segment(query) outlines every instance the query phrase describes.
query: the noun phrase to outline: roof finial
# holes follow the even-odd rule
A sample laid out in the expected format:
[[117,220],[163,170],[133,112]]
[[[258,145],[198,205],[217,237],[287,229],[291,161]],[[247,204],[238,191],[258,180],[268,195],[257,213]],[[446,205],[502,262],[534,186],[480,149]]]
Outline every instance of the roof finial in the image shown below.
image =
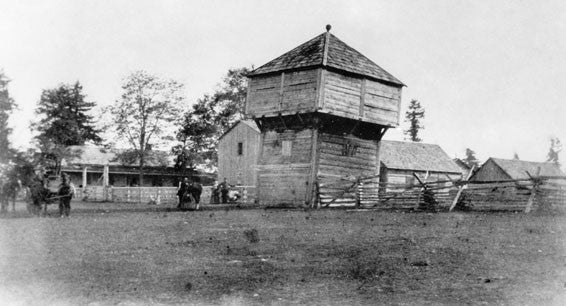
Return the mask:
[[331,25],[329,24],[327,24],[326,27],[327,32],[329,32],[331,29]]

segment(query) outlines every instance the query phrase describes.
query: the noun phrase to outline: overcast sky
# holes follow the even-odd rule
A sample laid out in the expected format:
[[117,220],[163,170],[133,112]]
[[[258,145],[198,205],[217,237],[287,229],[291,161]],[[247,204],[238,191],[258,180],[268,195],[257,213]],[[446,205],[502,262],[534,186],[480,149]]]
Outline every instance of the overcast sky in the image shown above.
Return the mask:
[[[189,104],[212,90],[229,68],[254,65],[259,66],[323,32],[326,24],[332,24],[332,33],[382,67],[407,85],[403,90],[402,108],[403,113],[411,99],[418,99],[426,109],[425,128],[421,135],[425,142],[440,144],[451,157],[463,157],[465,148],[473,148],[481,160],[489,157],[512,158],[515,152],[523,160],[544,161],[549,148],[550,137],[557,137],[566,142],[566,10],[566,1],[327,1],[23,1],[0,1],[0,67],[11,80],[9,91],[21,108],[13,118],[15,145],[26,147],[30,142],[29,121],[33,119],[33,111],[43,89],[56,87],[60,83],[82,82],[87,99],[102,105],[113,103],[120,95],[121,80],[135,70],[143,69],[161,76],[176,79],[185,83]],[[385,139],[402,140],[406,123],[402,122],[400,127],[387,133]],[[559,157],[566,164],[564,151]]]

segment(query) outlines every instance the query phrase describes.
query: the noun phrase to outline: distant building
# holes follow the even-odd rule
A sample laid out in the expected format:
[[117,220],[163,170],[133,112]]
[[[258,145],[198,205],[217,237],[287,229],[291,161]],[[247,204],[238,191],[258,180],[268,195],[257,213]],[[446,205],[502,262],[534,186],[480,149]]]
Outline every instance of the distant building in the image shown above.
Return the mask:
[[[464,178],[465,179],[468,175],[470,171],[472,171],[471,167],[465,162],[461,159],[457,158],[452,159],[461,170],[462,172],[462,178]],[[477,166],[474,170],[475,171],[477,170]]]
[[462,179],[462,170],[442,149],[439,145],[416,142],[388,141],[383,140],[381,144],[380,151],[381,168],[380,171],[380,183],[386,183],[404,185],[411,185],[418,184],[413,174],[416,174],[421,180],[434,181],[457,180]]
[[[514,180],[529,179],[529,176],[536,176],[539,168],[540,168],[540,176],[566,176],[560,169],[559,166],[553,163],[543,162],[536,162],[513,159],[508,159],[490,158],[471,176],[470,181],[491,181]],[[565,180],[555,180],[555,183],[564,184]]]
[[218,180],[221,181],[226,178],[229,184],[249,186],[253,186],[256,184],[257,172],[257,161],[260,145],[260,131],[256,124],[253,120],[241,120],[236,123],[218,139]]
[[[133,186],[139,186],[139,168],[137,163],[125,163],[118,160],[118,155],[121,150],[111,149],[90,145],[85,145],[81,146],[73,146],[69,147],[72,156],[63,161],[61,171],[69,174],[72,182],[77,186],[112,186],[116,187]],[[144,179],[143,186],[176,186],[182,175],[173,166],[173,157],[166,152],[162,151],[149,151],[144,169]],[[201,174],[208,184],[215,179],[210,175],[205,175]]]

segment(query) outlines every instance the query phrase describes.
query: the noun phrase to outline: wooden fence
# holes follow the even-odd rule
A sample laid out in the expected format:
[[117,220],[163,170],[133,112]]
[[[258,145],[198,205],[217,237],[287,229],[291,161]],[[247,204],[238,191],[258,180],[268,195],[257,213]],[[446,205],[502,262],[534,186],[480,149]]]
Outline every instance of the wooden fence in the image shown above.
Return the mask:
[[[177,187],[115,187],[89,186],[85,188],[76,188],[75,199],[90,202],[111,202],[134,203],[144,203],[177,204]],[[230,189],[239,192],[240,198],[237,203],[255,203],[255,186],[235,186]],[[207,204],[211,203],[213,186],[203,186],[203,191],[201,195],[201,203]]]
[[[318,200],[315,207],[347,207],[409,210],[441,211],[464,210],[495,211],[523,211],[528,212],[535,209],[556,208],[566,208],[566,177],[539,177],[528,179],[484,182],[464,181],[437,181],[431,182],[418,179],[415,185],[385,183],[376,183],[373,177],[369,178],[360,177],[352,179],[346,188],[338,188],[331,185],[317,187]],[[133,203],[143,203],[156,202],[162,204],[177,204],[176,187],[112,187],[90,186],[77,189],[76,199],[87,201],[99,201]],[[239,192],[240,198],[237,203],[249,204],[256,203],[256,186],[236,186],[231,189]],[[212,186],[203,186],[203,192],[201,196],[201,204],[211,204]]]
[[[391,209],[403,209],[437,211],[467,210],[502,211],[523,211],[528,212],[535,209],[566,207],[566,177],[539,177],[527,179],[484,182],[464,181],[445,181],[423,182],[416,176],[418,184],[413,185],[385,183],[373,183],[370,178],[358,178],[346,189],[319,188],[319,194],[318,207],[357,207]],[[371,184],[363,184],[366,179]]]

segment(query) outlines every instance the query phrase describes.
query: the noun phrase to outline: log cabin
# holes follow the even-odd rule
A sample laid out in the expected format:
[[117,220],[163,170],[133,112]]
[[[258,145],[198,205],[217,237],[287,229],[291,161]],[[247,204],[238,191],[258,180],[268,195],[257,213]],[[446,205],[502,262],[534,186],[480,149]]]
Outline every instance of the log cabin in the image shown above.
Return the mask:
[[380,177],[380,181],[385,188],[388,185],[399,185],[412,186],[418,183],[413,173],[419,177],[423,182],[427,181],[431,182],[438,181],[454,181],[462,179],[462,170],[445,152],[439,145],[416,142],[408,142],[383,140],[381,143]]
[[[369,59],[330,33],[329,25],[327,31],[302,44],[254,70],[248,76],[249,80],[245,111],[246,118],[253,119],[261,130],[257,179],[258,200],[262,205],[279,204],[306,205],[314,206],[331,200],[337,191],[344,190],[356,179],[364,178],[367,184],[377,184],[379,173],[379,151],[380,141],[387,129],[396,127],[399,123],[401,94],[403,83]],[[346,201],[355,201],[353,193],[346,192],[340,196]]]

